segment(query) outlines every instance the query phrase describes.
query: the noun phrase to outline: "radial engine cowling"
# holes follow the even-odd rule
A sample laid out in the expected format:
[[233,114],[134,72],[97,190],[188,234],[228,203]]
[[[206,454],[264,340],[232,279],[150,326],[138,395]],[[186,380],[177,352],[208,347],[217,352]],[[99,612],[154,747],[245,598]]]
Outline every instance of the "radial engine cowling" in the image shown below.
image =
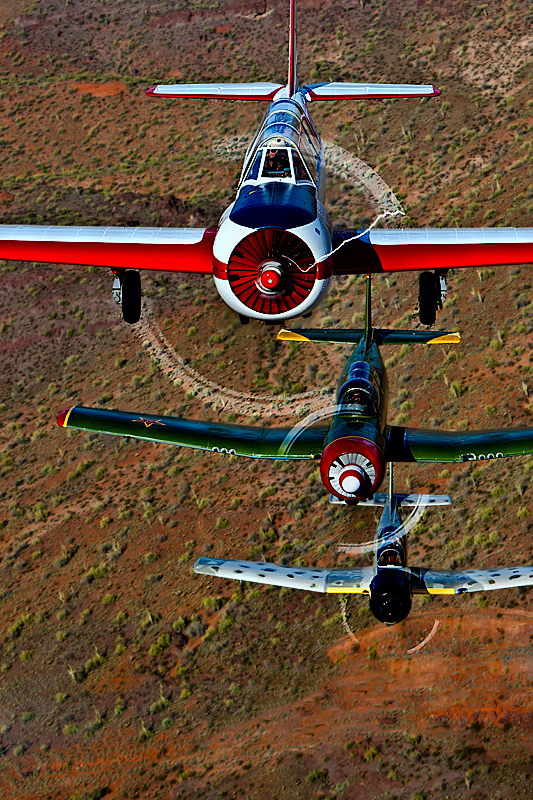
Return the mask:
[[342,437],[328,444],[323,453],[320,466],[322,480],[325,486],[334,496],[349,503],[355,503],[371,497],[380,485],[383,479],[385,470],[385,463],[383,454],[374,442],[358,437]]
[[268,228],[253,231],[240,240],[233,249],[227,264],[214,258],[214,277],[217,288],[223,299],[233,310],[246,317],[268,321],[284,320],[299,316],[309,311],[322,299],[328,288],[331,275],[331,256],[318,262],[308,244],[292,231]]
[[406,618],[410,612],[412,603],[412,594],[408,572],[399,566],[379,569],[370,586],[370,609],[372,613],[379,621],[389,625],[397,624]]

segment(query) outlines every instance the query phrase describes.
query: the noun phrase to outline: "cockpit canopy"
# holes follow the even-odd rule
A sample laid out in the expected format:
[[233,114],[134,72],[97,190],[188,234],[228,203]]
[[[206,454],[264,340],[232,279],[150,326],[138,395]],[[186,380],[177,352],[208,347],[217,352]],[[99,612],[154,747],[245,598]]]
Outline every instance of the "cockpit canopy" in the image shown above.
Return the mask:
[[377,563],[378,567],[395,566],[402,567],[403,565],[400,550],[392,545],[386,547],[380,552],[378,561]]
[[302,182],[313,183],[300,155],[296,149],[281,146],[275,143],[269,143],[268,147],[260,148],[246,176],[245,181],[264,179],[280,179],[298,183]]
[[318,174],[320,162],[321,144],[311,122],[306,116],[304,108],[292,99],[273,101],[266,114],[262,123],[248,149],[243,170],[243,181],[282,180],[299,183],[303,182],[318,185]]
[[349,405],[352,412],[359,414],[363,416],[373,417],[377,415],[377,406],[375,394],[373,386],[367,381],[360,379],[344,385],[343,389],[345,389],[340,400],[341,405]]
[[349,371],[347,377],[339,392],[337,403],[343,406],[350,406],[350,412],[367,417],[377,417],[380,399],[379,382],[376,371],[372,365],[367,362],[354,362]]
[[289,151],[284,148],[268,148],[265,152],[261,177],[266,178],[293,178],[289,155]]

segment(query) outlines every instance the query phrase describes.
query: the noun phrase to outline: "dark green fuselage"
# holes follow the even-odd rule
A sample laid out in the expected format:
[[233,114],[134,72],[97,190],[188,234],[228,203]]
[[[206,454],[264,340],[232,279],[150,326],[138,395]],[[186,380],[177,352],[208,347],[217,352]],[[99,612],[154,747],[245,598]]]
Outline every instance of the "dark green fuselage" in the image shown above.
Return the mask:
[[[388,399],[388,378],[378,345],[372,338],[368,341],[364,337],[348,361],[338,384],[337,399],[337,411],[333,423],[324,443],[325,446],[338,439],[345,437],[359,437],[375,443],[381,452],[385,452]],[[355,399],[363,400],[361,402],[350,402]],[[359,393],[359,398],[354,398],[355,393]]]

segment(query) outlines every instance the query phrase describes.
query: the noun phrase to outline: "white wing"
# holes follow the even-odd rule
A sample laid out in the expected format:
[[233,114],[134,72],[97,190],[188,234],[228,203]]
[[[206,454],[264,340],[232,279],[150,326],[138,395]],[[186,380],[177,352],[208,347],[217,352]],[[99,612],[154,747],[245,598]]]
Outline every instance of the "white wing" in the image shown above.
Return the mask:
[[113,268],[148,269],[185,272],[212,273],[212,252],[216,230],[201,228],[156,228],[122,227],[22,225],[0,225],[0,259],[83,265],[106,266]]
[[270,563],[239,561],[209,558],[201,558],[194,564],[193,568],[196,573],[232,579],[271,585],[325,593],[367,593],[374,574],[374,568],[365,568],[345,570],[332,570],[317,568],[289,567]]
[[337,82],[303,86],[303,91],[308,102],[316,100],[378,99],[412,97],[430,97],[440,95],[440,91],[434,85],[386,84],[372,84]]
[[355,262],[359,271],[380,272],[459,268],[533,263],[533,228],[467,228],[429,229],[374,229],[363,235],[355,230],[336,230],[333,234],[333,274],[353,274]]
[[479,570],[474,569],[461,571],[421,570],[421,579],[429,594],[459,594],[468,592],[485,591],[515,587],[533,585],[533,566],[523,566],[525,567],[487,569]]

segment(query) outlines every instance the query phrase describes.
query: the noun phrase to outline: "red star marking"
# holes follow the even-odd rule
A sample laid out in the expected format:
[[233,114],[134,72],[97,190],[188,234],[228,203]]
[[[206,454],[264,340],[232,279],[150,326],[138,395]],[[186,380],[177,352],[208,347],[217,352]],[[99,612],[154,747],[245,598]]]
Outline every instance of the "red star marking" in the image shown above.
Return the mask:
[[132,420],[132,421],[137,422],[142,422],[148,428],[155,424],[160,424],[158,425],[166,426],[166,424],[159,420],[148,420],[144,418],[140,417],[142,418]]

